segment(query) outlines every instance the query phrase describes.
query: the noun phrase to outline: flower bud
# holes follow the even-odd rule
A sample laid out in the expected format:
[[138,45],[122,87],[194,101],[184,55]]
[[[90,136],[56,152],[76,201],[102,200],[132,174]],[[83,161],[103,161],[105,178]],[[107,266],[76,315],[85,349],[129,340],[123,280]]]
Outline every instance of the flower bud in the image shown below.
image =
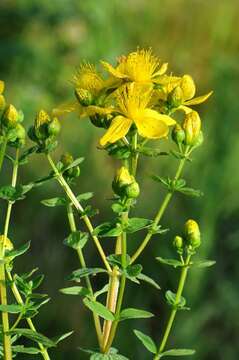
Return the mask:
[[177,250],[178,251],[182,250],[183,248],[183,238],[180,236],[175,236],[173,243],[173,245]]
[[36,117],[34,126],[35,134],[36,138],[39,140],[46,140],[49,135],[48,134],[48,126],[51,120],[50,121],[50,116],[44,110],[40,110]]
[[173,129],[172,132],[172,138],[174,142],[178,145],[182,144],[185,139],[185,133],[181,126],[178,124],[176,124]]
[[[76,166],[69,169],[64,172],[64,176],[68,177],[68,179],[73,179],[80,176],[80,167],[78,166]],[[66,153],[61,156],[61,161],[63,165],[65,168],[72,164],[74,160],[74,159],[70,153]]]
[[60,120],[59,122],[58,118],[54,117],[52,121],[49,123],[48,128],[48,132],[50,136],[55,136],[59,134],[61,127]]
[[8,128],[10,129],[14,128],[17,124],[18,120],[18,113],[15,107],[11,104],[6,108],[6,109],[3,115],[2,120],[3,124]]
[[196,90],[195,84],[194,81],[190,75],[184,75],[181,80],[180,84],[181,90],[182,88],[183,98],[184,100],[188,100],[193,98],[195,94]]
[[204,141],[204,138],[203,133],[201,130],[200,132],[197,139],[194,144],[194,147],[198,147],[202,145]]
[[77,99],[82,106],[88,106],[92,104],[92,97],[91,93],[87,90],[82,88],[76,88],[75,91],[75,95]]
[[4,236],[5,235],[0,235],[0,244],[2,245],[4,243],[5,250],[9,250],[9,251],[13,249],[13,245],[10,239],[9,238]]
[[62,153],[61,159],[60,159],[64,167],[66,167],[70,165],[74,160],[72,155],[69,153],[64,153],[63,155]]
[[[118,195],[121,196],[134,197],[138,193],[139,195],[139,189],[136,189],[138,184],[135,181],[134,177],[130,174],[127,168],[123,166],[119,169],[118,170],[112,184],[113,191]],[[136,183],[136,185],[132,186],[130,189],[131,184],[132,185]],[[128,190],[128,195],[127,193]]]
[[140,193],[140,189],[139,184],[135,181],[131,184],[126,186],[125,191],[125,195],[129,198],[134,199],[132,198],[136,198],[138,197]]
[[200,133],[201,127],[201,120],[198,113],[196,111],[192,111],[187,114],[186,115],[183,124],[183,128],[185,131],[185,144],[188,145],[194,145],[197,140]]
[[25,145],[26,132],[24,127],[20,124],[18,123],[15,129],[16,138],[13,144],[13,146],[17,147],[21,147]]
[[184,231],[186,240],[188,244],[189,245],[194,249],[200,246],[201,245],[201,241],[200,230],[198,225],[196,221],[189,219],[185,224],[185,226]]
[[176,86],[169,94],[168,99],[169,102],[172,107],[177,107],[181,105],[184,99],[183,92],[183,91],[180,86]]

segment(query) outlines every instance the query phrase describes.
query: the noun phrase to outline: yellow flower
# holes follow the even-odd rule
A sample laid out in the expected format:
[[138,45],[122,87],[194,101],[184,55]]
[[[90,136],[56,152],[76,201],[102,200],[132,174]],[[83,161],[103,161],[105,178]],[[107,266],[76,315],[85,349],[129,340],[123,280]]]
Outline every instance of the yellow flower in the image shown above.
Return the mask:
[[0,111],[3,110],[6,104],[6,102],[4,96],[2,94],[4,90],[5,86],[5,85],[4,81],[0,80]]
[[185,118],[183,124],[183,128],[185,131],[185,141],[186,145],[193,145],[197,140],[199,136],[201,128],[201,120],[199,114],[195,111],[189,111],[185,116]]
[[122,87],[115,92],[117,105],[114,111],[119,114],[113,119],[109,128],[102,138],[100,140],[100,144],[103,146],[107,144],[116,142],[127,134],[132,124],[135,124],[140,135],[146,138],[155,139],[167,136],[169,129],[168,127],[175,124],[175,120],[166,115],[159,114],[158,112],[147,107],[151,98],[153,89],[152,86],[139,84],[133,82]]
[[73,83],[76,89],[82,89],[87,90],[93,95],[98,95],[101,90],[103,89],[104,85],[104,81],[101,76],[97,71],[94,65],[89,63],[82,63],[73,78]]
[[131,53],[126,56],[121,56],[118,60],[118,64],[115,68],[110,64],[104,61],[101,62],[104,67],[111,75],[117,79],[128,81],[136,82],[147,83],[157,82],[157,79],[164,74],[167,70],[167,63],[163,63],[161,66],[159,60],[156,56],[152,55],[151,49],[147,50],[137,49],[137,51]]

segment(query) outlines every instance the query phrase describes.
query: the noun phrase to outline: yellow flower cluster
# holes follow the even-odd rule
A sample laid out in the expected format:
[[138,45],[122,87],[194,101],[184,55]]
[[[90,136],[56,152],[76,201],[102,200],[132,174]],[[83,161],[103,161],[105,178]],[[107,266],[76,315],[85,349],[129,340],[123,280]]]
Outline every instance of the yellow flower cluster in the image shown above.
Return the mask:
[[123,138],[128,134],[131,129],[137,129],[139,135],[144,138],[153,139],[159,139],[167,136],[169,131],[169,127],[176,123],[174,116],[177,111],[183,111],[186,115],[192,111],[190,106],[199,104],[207,100],[212,92],[203,96],[195,97],[196,89],[194,81],[190,75],[184,75],[180,77],[167,74],[168,63],[161,63],[159,58],[153,55],[151,50],[136,49],[137,50],[119,58],[115,67],[104,61],[100,61],[103,68],[107,75],[106,77],[99,73],[93,65],[87,63],[83,63],[78,70],[73,79],[74,88],[77,101],[77,105],[66,106],[56,111],[57,114],[67,112],[77,108],[81,117],[89,117],[94,125],[108,129],[100,140],[100,144],[103,146],[114,143]]

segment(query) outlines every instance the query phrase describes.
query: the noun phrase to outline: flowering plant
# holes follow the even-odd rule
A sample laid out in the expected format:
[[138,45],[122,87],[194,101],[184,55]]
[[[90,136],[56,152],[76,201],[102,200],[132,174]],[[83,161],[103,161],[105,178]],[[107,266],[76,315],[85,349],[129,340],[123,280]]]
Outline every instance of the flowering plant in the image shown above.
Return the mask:
[[[2,326],[2,336],[3,342],[1,350],[3,359],[10,360],[20,352],[28,354],[41,354],[44,359],[49,359],[49,348],[54,347],[58,342],[71,334],[71,332],[51,340],[37,332],[32,320],[40,307],[48,301],[44,296],[33,292],[41,283],[42,276],[30,280],[33,273],[18,275],[12,273],[15,258],[28,250],[29,243],[17,249],[8,238],[8,229],[13,203],[25,197],[30,190],[55,179],[63,189],[64,196],[43,200],[43,204],[49,207],[61,206],[65,207],[70,230],[69,236],[64,240],[64,244],[76,251],[81,266],[70,274],[69,279],[74,285],[60,290],[63,294],[79,296],[83,299],[83,303],[91,312],[97,340],[96,350],[81,348],[92,360],[101,359],[128,359],[122,354],[125,350],[112,347],[121,322],[132,319],[149,318],[155,315],[148,311],[124,306],[124,294],[131,281],[141,286],[145,283],[152,286],[156,292],[160,290],[159,283],[143,272],[143,266],[138,262],[139,258],[143,259],[143,254],[152,237],[160,237],[167,231],[161,224],[162,218],[174,194],[178,192],[191,196],[200,196],[201,192],[187,186],[186,181],[181,177],[185,164],[192,161],[192,155],[203,142],[200,115],[191,107],[206,102],[212,92],[195,98],[196,88],[194,81],[190,75],[176,76],[167,73],[168,63],[163,63],[149,50],[138,50],[119,58],[116,67],[102,60],[101,64],[105,74],[99,73],[94,65],[83,62],[73,78],[75,101],[55,108],[49,115],[44,109],[39,111],[33,124],[27,133],[34,145],[24,150],[26,133],[22,124],[24,114],[12,105],[7,105],[3,94],[4,82],[0,83],[0,103],[1,109],[0,132],[1,147],[0,158],[0,170],[4,159],[10,160],[14,166],[11,186],[1,186],[0,191],[0,198],[8,202],[5,225],[0,244],[1,261],[0,265]],[[88,202],[94,193],[79,193],[73,191],[80,173],[81,157],[76,159],[69,153],[64,153],[56,163],[51,156],[57,146],[57,137],[62,126],[59,118],[69,112],[76,112],[82,118],[88,117],[93,125],[104,130],[98,145],[119,163],[112,185],[113,194],[111,207],[113,219],[94,226],[91,218],[98,213],[89,205],[82,206],[83,202]],[[165,295],[167,303],[171,307],[169,318],[158,345],[151,337],[138,330],[133,332],[155,360],[160,359],[165,356],[180,356],[192,355],[195,351],[190,349],[166,348],[176,314],[180,310],[188,310],[185,299],[182,295],[188,272],[192,266],[204,267],[211,266],[215,262],[207,260],[194,261],[193,257],[202,243],[199,226],[195,220],[190,219],[185,224],[181,234],[175,236],[171,245],[175,255],[172,259],[165,259],[161,254],[155,258],[160,263],[174,268],[180,271],[179,282],[176,291],[167,290]],[[131,217],[131,210],[136,208],[138,198],[143,191],[137,179],[138,162],[150,156],[160,158],[161,154],[178,159],[178,167],[173,178],[153,174],[151,178],[165,188],[166,193],[154,219]],[[43,154],[51,167],[50,173],[39,179],[24,185],[17,185],[18,167],[27,163],[32,153]],[[85,255],[87,245],[91,240],[102,262],[102,268],[86,264]],[[136,232],[140,243],[133,253],[129,254],[127,245],[130,236]],[[115,251],[110,254],[103,247],[101,239],[105,237],[115,239]],[[163,152],[150,144],[151,140],[168,142],[170,151]],[[19,344],[23,336],[37,343],[38,347],[29,347]],[[100,276],[106,281],[103,287],[95,288],[94,275]],[[7,304],[7,289],[12,291],[15,297],[15,303]],[[9,146],[16,148],[16,157],[12,158],[7,151]],[[19,327],[19,323],[26,320],[30,329]],[[9,326],[9,316],[16,316],[15,322]],[[86,226],[83,232],[78,224],[79,220]],[[134,358],[134,354],[130,354],[130,358]]]

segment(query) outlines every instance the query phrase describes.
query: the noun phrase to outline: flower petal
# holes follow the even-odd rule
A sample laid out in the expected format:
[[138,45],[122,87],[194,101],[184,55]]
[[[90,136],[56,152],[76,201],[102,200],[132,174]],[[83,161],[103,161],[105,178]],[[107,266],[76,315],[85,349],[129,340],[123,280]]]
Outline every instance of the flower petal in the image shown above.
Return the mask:
[[150,117],[140,117],[134,120],[137,127],[139,134],[144,137],[153,139],[165,137],[169,134],[168,133],[169,129],[165,122],[159,119],[160,118]]
[[161,76],[161,75],[165,74],[165,71],[166,73],[168,67],[168,63],[163,63],[160,67],[158,71],[153,74],[153,77]]
[[178,107],[177,110],[181,110],[182,111],[186,114],[187,114],[192,111],[194,110],[189,107],[182,105]]
[[107,131],[100,140],[100,146],[104,146],[108,143],[113,143],[125,136],[129,130],[129,129],[132,124],[132,120],[127,118],[120,115],[114,118],[108,130]]
[[143,112],[143,116],[149,118],[153,118],[162,121],[168,126],[170,126],[175,125],[176,121],[174,119],[167,115],[161,114],[154,110],[146,108]]
[[208,94],[194,98],[190,100],[184,102],[185,105],[195,105],[200,104],[204,102],[212,95],[213,91],[210,91]]
[[68,114],[69,113],[74,112],[78,110],[79,110],[79,106],[77,101],[72,101],[74,102],[70,102],[62,104],[52,110],[52,116],[57,116],[57,117]]
[[121,73],[117,68],[118,67],[114,68],[112,65],[105,61],[101,61],[101,63],[106,70],[115,77],[118,78],[122,79],[127,78],[127,76]]
[[92,116],[97,114],[102,115],[107,115],[112,113],[114,109],[113,107],[103,107],[92,105],[90,105],[84,108],[86,116]]

